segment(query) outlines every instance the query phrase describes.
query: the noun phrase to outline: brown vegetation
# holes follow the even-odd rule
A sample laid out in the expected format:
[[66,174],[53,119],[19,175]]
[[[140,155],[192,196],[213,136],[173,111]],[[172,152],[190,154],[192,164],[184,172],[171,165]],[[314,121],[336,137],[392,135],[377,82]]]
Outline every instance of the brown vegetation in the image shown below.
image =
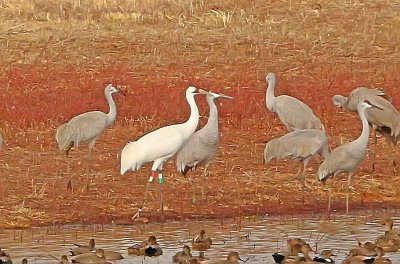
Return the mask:
[[[270,70],[278,73],[277,93],[292,95],[306,102],[321,118],[328,132],[331,148],[358,136],[360,126],[356,114],[337,111],[330,102],[333,94],[346,94],[356,86],[383,87],[392,95],[395,106],[399,106],[399,55],[397,30],[400,26],[399,5],[388,1],[256,1],[108,0],[12,0],[0,0],[0,111],[1,129],[5,139],[5,147],[0,153],[0,225],[8,227],[51,223],[128,221],[141,201],[149,170],[148,166],[135,173],[119,176],[118,153],[126,143],[157,127],[182,121],[188,116],[188,108],[184,100],[184,89],[190,84],[210,90],[218,90],[235,97],[234,101],[220,104],[221,146],[219,157],[211,167],[207,202],[193,206],[187,180],[175,172],[173,160],[165,166],[167,218],[182,219],[189,217],[225,217],[249,214],[318,212],[326,209],[326,190],[315,178],[316,160],[311,164],[308,178],[313,186],[302,199],[301,184],[292,178],[296,170],[290,163],[279,162],[278,172],[270,165],[262,165],[262,150],[267,140],[286,132],[274,115],[265,108],[265,76]],[[55,128],[76,114],[93,109],[107,110],[102,89],[109,83],[125,87],[130,92],[126,98],[116,97],[118,112],[117,123],[100,138],[93,154],[91,191],[82,194],[78,185],[82,182],[84,170],[82,162],[87,150],[85,146],[72,150],[70,158],[65,158],[58,150],[54,140]],[[393,206],[400,198],[399,176],[388,168],[390,149],[386,141],[379,139],[377,173],[369,173],[371,166],[369,155],[354,176],[355,191],[349,204],[353,209],[368,206]],[[333,207],[343,210],[343,185],[345,178],[338,176]],[[155,210],[159,206],[154,191],[147,207],[155,211],[149,215],[154,219],[159,215]],[[66,190],[66,182],[72,176],[74,192]],[[203,115],[208,111],[202,99],[200,105]]]

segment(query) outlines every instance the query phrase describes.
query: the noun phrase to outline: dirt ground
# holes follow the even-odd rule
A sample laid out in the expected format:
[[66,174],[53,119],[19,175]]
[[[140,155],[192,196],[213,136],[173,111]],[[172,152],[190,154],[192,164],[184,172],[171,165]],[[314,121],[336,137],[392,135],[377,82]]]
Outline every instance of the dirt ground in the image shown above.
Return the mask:
[[[361,124],[356,114],[336,109],[330,101],[333,94],[347,94],[357,86],[382,87],[392,96],[394,105],[400,108],[398,34],[400,5],[386,1],[333,1],[329,3],[304,1],[143,1],[76,1],[72,0],[46,1],[1,1],[0,52],[0,128],[6,142],[0,152],[0,227],[11,228],[68,223],[128,223],[142,201],[145,185],[150,172],[150,163],[138,171],[120,175],[118,156],[125,144],[158,127],[184,121],[188,116],[188,107],[184,99],[184,91],[189,84],[209,90],[219,91],[234,97],[233,101],[219,100],[220,126],[220,147],[218,156],[210,167],[205,185],[206,198],[200,196],[202,167],[188,173],[195,181],[197,201],[192,204],[192,190],[187,178],[176,172],[174,159],[165,164],[163,192],[166,219],[209,218],[221,219],[226,217],[261,216],[268,214],[312,214],[325,211],[327,206],[327,187],[316,181],[315,173],[322,158],[313,158],[307,170],[308,189],[304,191],[300,182],[294,178],[298,164],[294,161],[282,161],[265,165],[262,161],[263,150],[268,140],[286,133],[276,116],[265,108],[266,73],[272,71],[277,73],[276,93],[294,96],[308,104],[325,125],[331,149],[360,135]],[[81,192],[85,174],[85,157],[88,147],[83,145],[71,151],[69,158],[61,154],[55,142],[55,129],[78,113],[93,110],[108,111],[102,90],[109,83],[127,90],[127,96],[115,95],[118,112],[117,121],[99,139],[93,151],[89,191]],[[400,199],[399,175],[388,166],[393,150],[384,138],[379,138],[376,171],[371,173],[373,144],[371,140],[366,158],[354,174],[350,210],[398,208]],[[142,216],[154,221],[161,220],[158,183],[154,184]],[[346,175],[339,175],[335,181],[333,192],[333,210],[345,211]],[[202,125],[206,122],[207,107],[203,99],[198,97]],[[73,190],[67,190],[67,182],[71,179]]]

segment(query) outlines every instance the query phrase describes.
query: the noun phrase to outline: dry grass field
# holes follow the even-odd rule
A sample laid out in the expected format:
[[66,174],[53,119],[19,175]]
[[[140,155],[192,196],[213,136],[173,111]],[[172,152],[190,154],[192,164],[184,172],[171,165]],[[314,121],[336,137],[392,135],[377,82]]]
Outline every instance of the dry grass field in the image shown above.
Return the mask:
[[[189,84],[209,90],[219,91],[234,97],[234,101],[221,101],[220,106],[221,145],[219,155],[210,167],[210,175],[207,181],[207,201],[199,200],[195,206],[191,202],[191,190],[185,177],[176,173],[173,159],[165,167],[166,182],[164,186],[167,219],[238,217],[248,215],[313,213],[326,211],[327,189],[314,178],[318,160],[313,159],[307,172],[310,189],[303,193],[302,186],[294,177],[296,170],[294,161],[279,162],[277,172],[273,164],[262,164],[262,152],[267,141],[286,132],[275,115],[265,108],[266,75],[270,70],[277,73],[277,93],[295,96],[309,105],[325,124],[332,148],[357,137],[361,126],[357,114],[337,110],[331,103],[332,94],[346,94],[357,86],[382,87],[392,96],[394,105],[399,109],[400,41],[400,3],[386,0],[283,1],[163,0],[0,0],[0,129],[5,139],[5,146],[0,152],[0,227],[18,227],[59,223],[128,223],[141,202],[145,183],[151,170],[148,164],[138,172],[119,175],[118,154],[126,143],[160,126],[184,121],[188,115],[188,107],[184,99],[184,91]],[[91,186],[89,192],[81,192],[84,175],[84,158],[87,152],[85,144],[71,151],[71,156],[67,158],[60,153],[55,142],[55,128],[76,114],[95,109],[108,111],[102,90],[109,82],[128,91],[127,97],[115,95],[118,111],[117,121],[98,141],[93,152]],[[379,138],[376,173],[371,173],[371,151],[353,177],[354,190],[350,202],[350,209],[390,208],[398,206],[400,199],[400,176],[388,167],[391,148],[384,138]],[[346,177],[338,176],[334,187],[333,210],[344,211]],[[155,221],[159,219],[156,183],[143,214]],[[202,124],[206,121],[207,107],[203,98],[198,98]],[[196,180],[196,188],[200,189],[201,169],[190,173]],[[66,184],[71,177],[74,191],[67,190]]]

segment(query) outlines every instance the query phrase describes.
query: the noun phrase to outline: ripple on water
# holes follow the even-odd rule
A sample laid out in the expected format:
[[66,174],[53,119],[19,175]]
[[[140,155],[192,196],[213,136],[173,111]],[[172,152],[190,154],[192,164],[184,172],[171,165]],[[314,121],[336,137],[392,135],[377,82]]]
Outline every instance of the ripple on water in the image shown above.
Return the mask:
[[[129,263],[171,263],[171,257],[186,244],[190,244],[191,239],[201,229],[205,229],[208,235],[212,237],[215,244],[205,252],[205,256],[210,258],[226,256],[230,251],[238,251],[243,259],[249,259],[246,263],[273,263],[271,255],[274,251],[285,250],[286,246],[285,239],[289,237],[300,237],[308,241],[313,248],[318,244],[318,249],[329,248],[338,250],[337,263],[341,262],[350,248],[357,246],[357,241],[374,241],[376,237],[384,233],[383,227],[376,222],[381,219],[370,214],[352,216],[347,218],[343,217],[328,221],[319,219],[304,219],[304,217],[288,217],[280,218],[276,217],[266,218],[259,221],[252,221],[244,219],[240,222],[241,229],[238,230],[238,220],[225,220],[221,226],[221,221],[207,221],[169,222],[162,224],[147,224],[146,226],[96,225],[89,226],[73,225],[31,228],[27,230],[0,230],[1,240],[0,246],[8,251],[13,258],[14,263],[20,263],[21,258],[28,258],[29,263],[55,263],[51,255],[60,258],[63,254],[68,254],[74,243],[87,244],[90,238],[95,238],[97,248],[120,251],[126,259],[115,262],[120,264]],[[146,240],[149,235],[155,235],[159,243],[163,247],[164,255],[156,258],[129,256],[126,249],[134,243]],[[394,263],[400,263],[399,253],[389,253],[385,255],[391,258]],[[400,217],[392,217],[395,223],[394,228],[400,229]],[[193,252],[196,257],[199,252]],[[392,211],[390,215],[396,215]]]

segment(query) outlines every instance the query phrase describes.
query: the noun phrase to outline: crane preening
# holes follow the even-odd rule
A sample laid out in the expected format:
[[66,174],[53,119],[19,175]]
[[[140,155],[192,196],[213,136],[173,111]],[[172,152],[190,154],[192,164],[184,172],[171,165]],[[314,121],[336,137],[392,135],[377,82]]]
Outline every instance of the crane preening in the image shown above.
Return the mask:
[[340,95],[334,95],[332,98],[333,104],[350,111],[357,111],[357,106],[361,101],[367,100],[377,107],[373,107],[365,111],[365,115],[368,122],[372,127],[374,132],[374,146],[372,168],[373,172],[375,169],[376,152],[377,142],[377,138],[376,134],[379,133],[383,135],[393,146],[392,157],[389,166],[393,166],[393,170],[396,171],[395,160],[396,145],[400,137],[400,114],[391,102],[391,98],[381,89],[374,89],[362,87],[358,87],[351,92],[348,97]]

